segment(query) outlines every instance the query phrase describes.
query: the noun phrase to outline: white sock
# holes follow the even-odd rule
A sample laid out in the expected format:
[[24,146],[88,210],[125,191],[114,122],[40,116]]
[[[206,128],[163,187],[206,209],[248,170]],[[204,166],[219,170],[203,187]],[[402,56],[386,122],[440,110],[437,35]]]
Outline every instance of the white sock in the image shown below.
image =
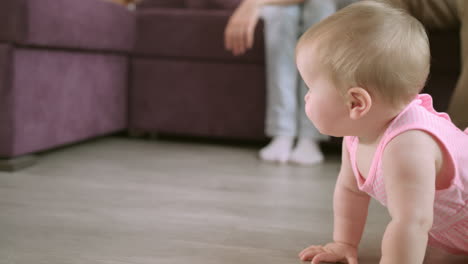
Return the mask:
[[284,163],[288,161],[292,148],[294,140],[294,137],[282,136],[278,136],[273,138],[267,146],[260,150],[259,155],[261,159],[265,161],[276,162]]
[[296,145],[289,158],[289,162],[301,165],[312,165],[317,164],[323,162],[324,158],[323,154],[321,151],[317,142],[311,138],[307,137],[300,137]]

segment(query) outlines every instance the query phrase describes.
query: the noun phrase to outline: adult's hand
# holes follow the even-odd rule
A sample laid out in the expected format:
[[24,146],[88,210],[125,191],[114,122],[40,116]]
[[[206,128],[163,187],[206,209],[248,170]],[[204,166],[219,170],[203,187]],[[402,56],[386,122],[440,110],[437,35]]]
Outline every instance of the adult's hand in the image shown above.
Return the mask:
[[224,32],[225,42],[225,48],[230,51],[236,56],[244,54],[248,49],[252,48],[254,42],[254,38],[255,28],[257,24],[259,19],[260,6],[260,1],[256,0],[243,0],[242,2],[230,18]]

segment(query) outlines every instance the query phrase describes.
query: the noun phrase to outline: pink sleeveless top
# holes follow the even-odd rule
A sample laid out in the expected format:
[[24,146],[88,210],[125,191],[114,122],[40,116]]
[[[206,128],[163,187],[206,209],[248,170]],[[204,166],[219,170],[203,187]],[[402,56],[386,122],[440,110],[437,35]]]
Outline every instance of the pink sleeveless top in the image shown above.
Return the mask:
[[382,170],[382,157],[385,147],[391,140],[405,131],[414,130],[424,131],[437,139],[444,152],[444,159],[450,163],[448,167],[452,166],[454,174],[449,188],[436,191],[434,207],[434,222],[430,233],[429,243],[433,246],[441,248],[456,254],[468,254],[468,134],[457,128],[451,121],[447,114],[436,112],[432,105],[432,98],[426,94],[421,94],[406,107],[391,123],[385,132],[376,150],[367,179],[362,178],[356,165],[356,155],[359,138],[350,136],[343,139],[348,150],[351,163],[359,189],[367,193],[386,207],[387,201]]

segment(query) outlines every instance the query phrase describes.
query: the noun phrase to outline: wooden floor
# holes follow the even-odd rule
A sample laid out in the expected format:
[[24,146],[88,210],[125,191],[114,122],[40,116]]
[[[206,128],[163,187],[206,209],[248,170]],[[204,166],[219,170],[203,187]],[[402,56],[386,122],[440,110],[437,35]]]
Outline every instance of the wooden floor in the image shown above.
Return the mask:
[[[258,162],[254,148],[128,139],[114,137],[91,142],[51,152],[41,156],[38,165],[16,173],[0,173],[0,263],[69,264],[89,263],[116,264],[126,263],[185,264],[277,264],[300,263],[296,254],[311,243],[324,243],[332,238],[332,192],[339,166],[339,157],[330,157],[325,164],[311,168],[272,165]],[[386,210],[373,203],[360,254],[360,264],[378,264],[381,236],[388,219]]]

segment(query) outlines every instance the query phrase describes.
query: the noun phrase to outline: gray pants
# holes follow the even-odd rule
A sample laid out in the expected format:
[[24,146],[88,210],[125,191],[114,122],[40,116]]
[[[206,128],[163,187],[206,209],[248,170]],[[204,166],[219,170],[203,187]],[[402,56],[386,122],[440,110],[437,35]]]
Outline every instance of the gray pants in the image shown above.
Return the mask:
[[267,76],[267,103],[265,131],[268,136],[272,136],[311,137],[317,140],[327,138],[320,134],[307,117],[304,110],[304,97],[307,91],[307,87],[299,76],[295,63],[295,48],[297,43],[298,37],[312,25],[318,22],[332,14],[342,7],[357,0],[306,0],[304,4],[298,5],[286,5],[288,6],[275,5],[265,6],[262,10],[261,15],[264,21],[265,27],[266,68]]

